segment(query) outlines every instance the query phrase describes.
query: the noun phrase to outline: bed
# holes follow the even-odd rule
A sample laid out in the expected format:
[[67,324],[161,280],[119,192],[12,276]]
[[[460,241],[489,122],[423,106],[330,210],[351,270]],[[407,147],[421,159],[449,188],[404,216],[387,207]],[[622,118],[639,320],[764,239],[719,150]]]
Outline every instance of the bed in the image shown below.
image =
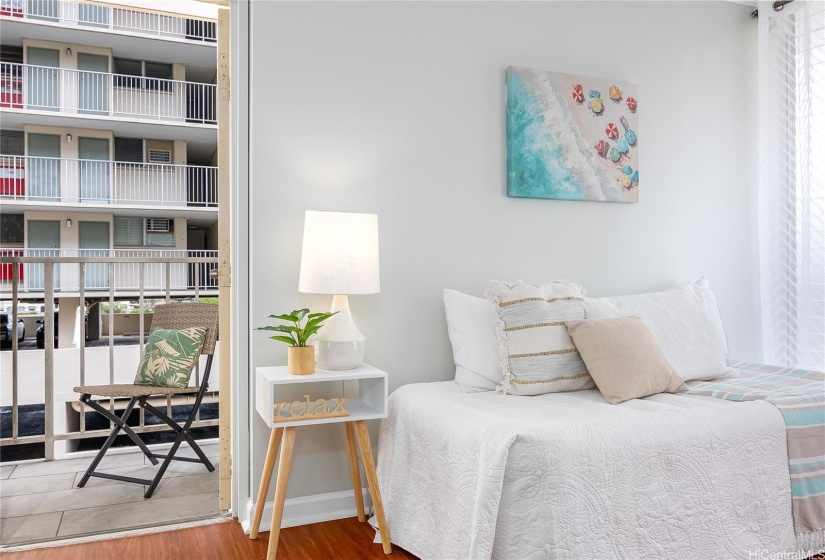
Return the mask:
[[582,559],[586,558],[649,559],[742,558],[804,558],[825,549],[825,530],[794,535],[785,426],[781,413],[765,400],[737,403],[705,396],[661,394],[609,406],[597,389],[526,397],[504,396],[494,392],[462,393],[454,381],[403,386],[390,396],[390,416],[381,423],[378,452],[378,477],[393,542],[422,558],[525,559]]

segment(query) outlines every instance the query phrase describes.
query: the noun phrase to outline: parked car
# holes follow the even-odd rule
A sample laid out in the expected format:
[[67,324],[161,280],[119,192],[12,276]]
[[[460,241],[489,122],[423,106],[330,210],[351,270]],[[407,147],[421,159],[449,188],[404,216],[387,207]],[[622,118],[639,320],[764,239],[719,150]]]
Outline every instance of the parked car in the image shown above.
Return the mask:
[[[39,319],[35,322],[39,325],[36,331],[36,345],[38,349],[45,349],[45,332],[44,319]],[[58,338],[59,312],[54,312],[54,347],[58,348]],[[88,315],[85,318],[85,327],[86,337],[88,340]]]
[[[12,344],[13,329],[8,328],[11,320],[11,315],[8,313],[0,313],[0,345],[9,346]],[[22,319],[18,319],[17,328],[17,336],[20,343],[25,337],[25,325]]]
[[[45,330],[44,319],[38,319],[36,322],[38,325],[36,332],[36,347],[39,349],[45,349]],[[58,312],[54,312],[54,347],[58,348],[58,327],[59,323],[58,316]]]

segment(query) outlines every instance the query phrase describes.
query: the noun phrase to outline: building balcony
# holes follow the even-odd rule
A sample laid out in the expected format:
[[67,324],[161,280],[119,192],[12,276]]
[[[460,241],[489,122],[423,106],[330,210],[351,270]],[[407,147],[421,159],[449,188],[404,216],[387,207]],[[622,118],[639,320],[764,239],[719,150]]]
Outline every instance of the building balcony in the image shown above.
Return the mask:
[[167,56],[170,43],[174,43],[176,62],[206,66],[214,66],[216,57],[217,23],[213,19],[147,10],[130,6],[121,7],[88,2],[61,0],[0,0],[0,16],[5,44],[13,44],[24,37],[63,41],[96,46],[112,46],[113,35],[117,35],[117,42],[121,53],[141,54],[152,60],[164,60],[164,48]]
[[[218,292],[218,279],[212,277],[212,271],[217,270],[217,250],[140,249],[0,249],[0,258],[20,263],[18,271],[18,293],[22,295],[44,297],[46,288],[46,263],[53,267],[53,291],[56,297],[78,297],[82,289],[86,297],[108,297],[110,292],[118,297],[145,297],[150,298],[167,297],[216,296]],[[2,264],[0,268],[0,294],[12,294],[13,280],[13,264]]]
[[[135,256],[136,251],[106,251],[105,257],[88,252],[63,252],[55,256],[0,256],[0,266],[6,274],[17,268],[18,285],[9,298],[11,319],[16,325],[20,299],[33,299],[25,294],[23,282],[29,282],[37,269],[44,273],[44,291],[35,297],[44,301],[42,349],[34,349],[30,341],[18,342],[16,336],[10,349],[0,350],[0,411],[3,415],[0,437],[5,477],[26,480],[23,490],[3,479],[0,546],[41,539],[75,536],[107,530],[144,526],[148,518],[167,524],[218,513],[217,487],[218,473],[187,467],[188,463],[172,462],[153,500],[143,500],[143,487],[91,483],[84,489],[75,488],[76,472],[86,470],[101,438],[110,434],[109,422],[78,401],[74,386],[132,383],[157,301],[139,299],[138,313],[131,314],[129,337],[109,335],[107,346],[98,338],[108,315],[110,326],[118,322],[112,302],[131,297],[129,285],[155,286],[167,295],[176,282],[176,266],[217,267],[215,254],[142,250],[147,256]],[[220,404],[221,340],[217,341],[205,399],[191,426],[190,436],[202,442],[216,439]],[[151,477],[158,467],[146,465],[143,452],[116,444],[99,465],[106,472]],[[156,454],[167,447],[173,430],[167,425],[137,411],[125,420]],[[83,300],[66,298],[62,290],[69,275],[108,282],[105,290],[87,291]],[[154,399],[153,403],[175,419],[192,409],[194,395]],[[202,355],[189,380],[192,387],[203,383],[207,357]],[[105,400],[120,416],[128,400]],[[136,267],[138,276],[121,272],[124,266]],[[100,304],[86,305],[109,298],[110,304],[105,312]],[[214,445],[203,449],[211,457],[217,453]],[[90,491],[97,501],[89,509]],[[56,515],[59,524],[43,521]],[[21,469],[15,477],[9,477],[9,470]],[[154,267],[169,270],[158,274]],[[98,272],[109,269],[110,277]],[[14,530],[26,524],[26,531]],[[45,466],[36,459],[51,462]]]
[[217,167],[207,166],[143,163],[0,155],[0,199],[6,207],[16,206],[25,209],[76,206],[98,209],[102,206],[184,210],[170,214],[190,217],[217,213]]
[[98,30],[114,30],[146,35],[215,43],[217,39],[216,21],[206,19],[145,11],[127,6],[117,7],[72,0],[3,0],[0,4],[0,16],[32,20],[37,23],[46,22],[75,26],[84,26]]
[[[215,142],[217,127],[216,85],[212,84],[31,65],[2,62],[0,66],[0,109],[3,113],[4,127],[9,128],[14,125],[33,124],[79,126],[77,120],[92,121],[95,128],[105,127],[120,135],[140,135],[145,137],[210,141]],[[171,125],[165,135],[159,127],[148,127],[156,124]],[[187,134],[186,128],[194,129]]]

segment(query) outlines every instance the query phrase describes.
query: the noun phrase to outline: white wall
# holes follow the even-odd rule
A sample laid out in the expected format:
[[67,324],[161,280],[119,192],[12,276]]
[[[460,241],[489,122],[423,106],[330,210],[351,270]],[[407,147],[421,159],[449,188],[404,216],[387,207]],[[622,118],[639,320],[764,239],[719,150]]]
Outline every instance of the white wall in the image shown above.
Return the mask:
[[[595,296],[664,289],[706,273],[710,278],[726,323],[733,357],[760,359],[755,250],[756,25],[747,7],[727,2],[367,3],[297,3],[257,2],[252,5],[251,214],[251,327],[266,324],[265,315],[307,305],[317,311],[328,307],[330,297],[299,295],[297,289],[303,219],[306,209],[378,212],[380,219],[382,294],[350,298],[355,318],[368,339],[367,361],[390,372],[391,390],[403,384],[451,379],[453,370],[441,298],[445,286],[480,295],[489,279],[577,279]],[[504,69],[513,65],[624,80],[639,84],[639,126],[642,169],[641,203],[633,205],[506,198],[505,191]],[[341,428],[300,429],[288,497],[349,489]],[[285,348],[252,332],[254,365],[285,364]],[[261,419],[253,419],[253,482],[257,488],[268,436]]]

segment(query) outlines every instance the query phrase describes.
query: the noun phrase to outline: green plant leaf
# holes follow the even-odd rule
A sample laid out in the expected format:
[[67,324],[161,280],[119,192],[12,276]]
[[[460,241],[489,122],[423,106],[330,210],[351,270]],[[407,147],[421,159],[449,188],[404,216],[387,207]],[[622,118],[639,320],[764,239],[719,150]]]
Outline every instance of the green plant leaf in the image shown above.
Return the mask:
[[318,326],[318,327],[323,326],[324,323],[328,317],[317,317],[315,318],[307,321],[307,322],[304,328],[306,328],[306,329]]
[[[270,318],[293,323],[293,325],[282,325],[257,327],[256,330],[287,333],[291,336],[271,336],[270,338],[295,346],[304,346],[312,335],[316,334],[324,324],[324,322],[338,312],[311,313],[307,307],[299,310],[293,310],[291,313],[278,315],[275,314],[267,316]],[[300,322],[306,319],[305,325],[302,328]]]
[[294,313],[293,314],[275,315],[270,315],[267,317],[280,320],[284,321],[297,322],[300,320]]
[[334,312],[314,313],[308,315],[308,319],[313,319],[319,317],[329,318],[330,317],[340,312],[338,311]]
[[305,330],[305,335],[307,339],[311,336],[317,333],[323,325],[319,325],[306,329]]
[[292,338],[284,336],[279,336],[275,335],[277,336],[271,336],[270,338],[274,340],[280,341],[292,346],[296,345],[296,341]]
[[279,325],[275,326],[269,326],[259,327],[255,330],[272,331],[291,333],[296,333],[302,330],[298,327],[287,325]]

